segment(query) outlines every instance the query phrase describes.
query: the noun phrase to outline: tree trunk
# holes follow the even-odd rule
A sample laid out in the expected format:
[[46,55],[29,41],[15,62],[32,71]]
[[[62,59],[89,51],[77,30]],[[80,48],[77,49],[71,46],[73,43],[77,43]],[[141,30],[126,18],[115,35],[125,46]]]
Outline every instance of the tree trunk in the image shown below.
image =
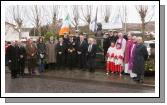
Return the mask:
[[19,40],[21,40],[21,29],[19,32]]
[[142,32],[142,38],[144,36],[145,28],[145,19],[143,18],[141,18],[142,24],[141,30]]

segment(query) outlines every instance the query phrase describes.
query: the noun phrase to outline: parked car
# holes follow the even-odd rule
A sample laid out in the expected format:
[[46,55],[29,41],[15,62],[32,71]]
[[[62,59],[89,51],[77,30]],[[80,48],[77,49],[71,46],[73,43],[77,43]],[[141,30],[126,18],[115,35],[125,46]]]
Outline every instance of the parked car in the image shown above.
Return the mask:
[[[155,54],[155,40],[151,40],[147,41],[144,41],[144,45],[146,46],[149,56],[152,54]],[[152,50],[150,49],[154,49],[154,51]]]

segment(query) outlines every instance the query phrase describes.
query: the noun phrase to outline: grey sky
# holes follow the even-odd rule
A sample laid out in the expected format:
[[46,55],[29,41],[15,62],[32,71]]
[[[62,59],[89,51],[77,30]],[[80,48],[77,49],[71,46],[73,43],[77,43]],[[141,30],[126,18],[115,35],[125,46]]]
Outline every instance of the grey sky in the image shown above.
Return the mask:
[[[126,5],[127,11],[127,22],[130,23],[141,23],[141,21],[139,15],[136,10],[135,5],[128,5],[127,7]],[[30,17],[32,17],[32,5],[22,5],[23,8],[21,9],[20,13],[22,12],[24,16],[24,27],[33,27],[32,20]],[[44,5],[40,6],[38,5],[41,10],[41,14],[40,18],[42,23],[40,24],[44,25],[48,23],[51,23],[51,13],[52,15],[51,9],[51,5]],[[59,14],[60,13],[58,18],[61,19],[63,19],[67,16],[65,15],[69,14],[71,18],[73,14],[72,13],[71,6],[65,5],[61,5]],[[111,5],[111,12],[110,21],[112,21],[115,16],[119,13],[119,8],[120,10],[120,14],[123,19],[123,6],[121,5]],[[12,15],[12,6],[14,5],[7,5],[5,9],[5,20],[11,23],[14,23]],[[98,6],[93,6],[92,19],[94,19],[96,12],[95,12],[97,7],[98,7],[98,14],[97,21],[99,22],[103,22],[103,14],[102,16],[103,10],[101,10],[101,6],[99,4]],[[148,21],[152,15],[154,11],[154,10],[151,5],[149,5],[150,9],[148,10],[150,11],[148,16],[146,17],[146,21]],[[79,25],[83,25],[86,24],[80,18],[79,23]],[[79,8],[80,13],[80,17],[82,18],[82,13],[80,9]],[[154,14],[152,20],[153,22],[154,20]]]

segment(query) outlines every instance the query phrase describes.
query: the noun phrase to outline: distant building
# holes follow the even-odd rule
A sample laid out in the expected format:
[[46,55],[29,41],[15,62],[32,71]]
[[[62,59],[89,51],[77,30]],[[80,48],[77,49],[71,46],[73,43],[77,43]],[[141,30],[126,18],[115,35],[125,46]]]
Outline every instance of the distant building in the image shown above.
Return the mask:
[[[141,23],[126,23],[126,27],[127,31],[141,31]],[[156,31],[155,30],[155,22],[153,21],[149,22],[148,22],[145,27],[145,31],[152,32]],[[125,23],[123,23],[123,30],[125,27]]]
[[[5,41],[10,41],[19,40],[19,32],[14,28],[17,26],[8,22],[5,22]],[[22,29],[21,34],[22,35],[21,38],[29,38],[29,33],[31,29],[32,28],[22,28],[21,31]]]

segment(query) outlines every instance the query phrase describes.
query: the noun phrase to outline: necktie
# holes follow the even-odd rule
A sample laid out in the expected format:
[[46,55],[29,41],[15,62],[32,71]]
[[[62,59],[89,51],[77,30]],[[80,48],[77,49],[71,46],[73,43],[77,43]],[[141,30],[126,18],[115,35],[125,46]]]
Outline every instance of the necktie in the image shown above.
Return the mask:
[[93,45],[89,45],[88,52],[91,52],[92,46]]

